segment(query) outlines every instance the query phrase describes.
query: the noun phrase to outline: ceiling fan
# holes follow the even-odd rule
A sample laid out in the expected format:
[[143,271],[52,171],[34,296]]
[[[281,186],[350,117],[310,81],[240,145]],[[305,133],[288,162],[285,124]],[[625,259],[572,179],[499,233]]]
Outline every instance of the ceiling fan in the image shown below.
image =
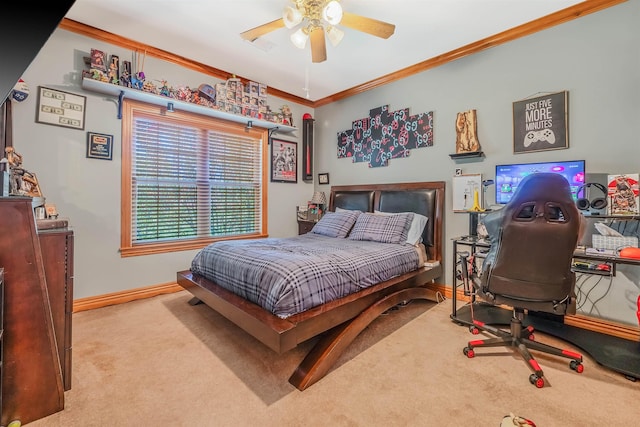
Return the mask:
[[306,45],[306,40],[310,39],[312,62],[317,63],[327,60],[325,34],[334,47],[342,40],[344,33],[336,25],[340,25],[382,38],[388,38],[395,32],[395,25],[374,19],[343,11],[338,0],[292,0],[290,5],[285,7],[282,18],[277,19],[246,31],[240,34],[242,38],[251,42],[268,33],[284,27],[292,29],[300,24],[303,25],[291,35],[291,41],[297,47],[303,49]]

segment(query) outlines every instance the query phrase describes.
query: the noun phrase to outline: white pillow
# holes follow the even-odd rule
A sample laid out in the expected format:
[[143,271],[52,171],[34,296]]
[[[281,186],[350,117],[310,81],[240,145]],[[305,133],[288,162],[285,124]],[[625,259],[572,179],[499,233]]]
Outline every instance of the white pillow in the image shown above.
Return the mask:
[[335,212],[353,211],[353,210],[341,208],[342,207],[335,207]]
[[[414,213],[413,219],[410,227],[408,231],[408,236],[406,242],[407,243],[415,246],[422,241],[422,234],[425,227],[428,221],[428,217],[417,213]],[[373,213],[383,215],[394,215],[394,213],[384,212],[376,210]]]

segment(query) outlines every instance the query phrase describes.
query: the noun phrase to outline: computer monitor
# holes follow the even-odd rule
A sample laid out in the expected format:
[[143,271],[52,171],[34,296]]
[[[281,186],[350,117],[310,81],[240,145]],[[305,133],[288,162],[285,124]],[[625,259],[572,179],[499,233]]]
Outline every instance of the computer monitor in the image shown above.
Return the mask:
[[516,163],[512,164],[496,165],[495,182],[495,198],[496,204],[505,204],[510,201],[518,186],[521,180],[528,175],[533,173],[548,172],[557,173],[565,177],[569,183],[574,200],[578,200],[578,192],[580,188],[585,182],[585,160],[574,160],[572,161],[540,162],[541,163]]

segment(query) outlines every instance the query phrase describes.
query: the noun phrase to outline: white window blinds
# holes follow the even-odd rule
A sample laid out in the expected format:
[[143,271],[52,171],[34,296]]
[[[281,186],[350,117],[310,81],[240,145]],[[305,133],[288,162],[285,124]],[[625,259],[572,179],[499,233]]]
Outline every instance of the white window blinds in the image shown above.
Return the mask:
[[262,139],[245,132],[240,125],[234,129],[211,120],[176,120],[169,116],[133,110],[131,120],[130,152],[131,156],[130,198],[131,202],[131,244],[159,243],[192,239],[231,237],[260,233],[262,229],[262,152]]

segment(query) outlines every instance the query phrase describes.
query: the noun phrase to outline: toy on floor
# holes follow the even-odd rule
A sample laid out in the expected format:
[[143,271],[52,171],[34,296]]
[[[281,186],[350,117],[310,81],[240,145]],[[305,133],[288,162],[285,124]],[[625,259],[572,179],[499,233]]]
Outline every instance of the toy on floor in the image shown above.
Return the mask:
[[499,427],[522,427],[531,426],[536,427],[535,423],[532,421],[515,415],[512,413],[504,417]]

